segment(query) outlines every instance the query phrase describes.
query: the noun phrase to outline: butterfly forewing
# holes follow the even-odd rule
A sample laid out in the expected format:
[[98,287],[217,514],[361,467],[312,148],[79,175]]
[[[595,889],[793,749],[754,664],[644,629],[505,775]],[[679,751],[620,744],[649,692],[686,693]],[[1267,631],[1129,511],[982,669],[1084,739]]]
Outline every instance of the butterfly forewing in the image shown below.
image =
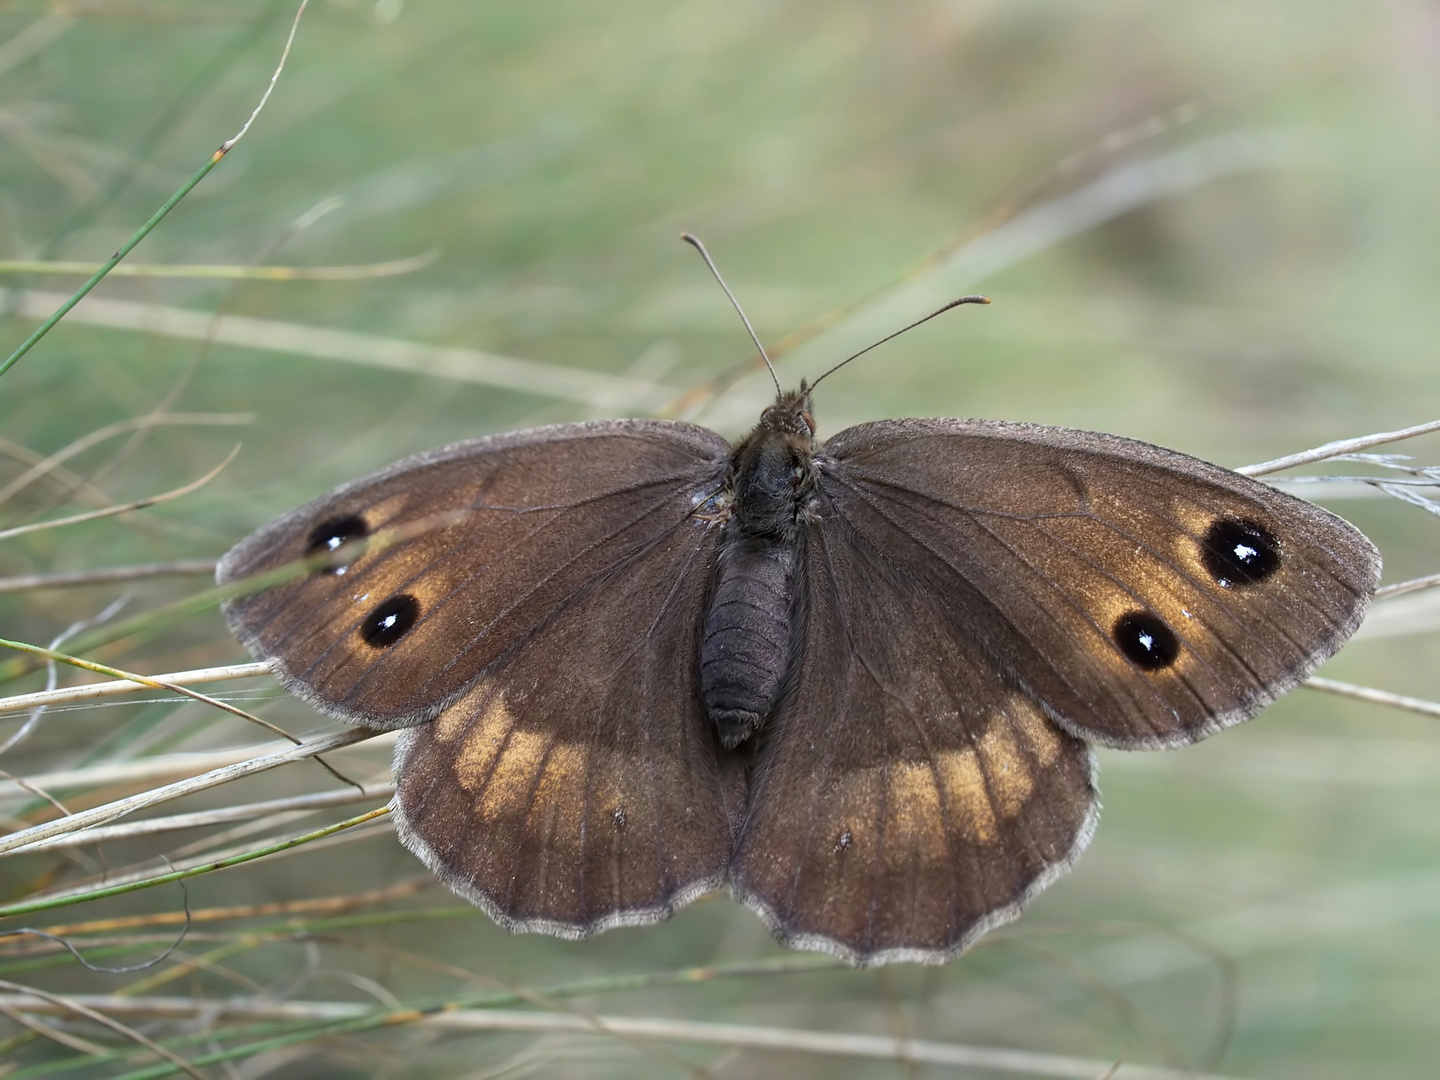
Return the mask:
[[349,565],[323,570],[230,601],[225,611],[232,630],[256,655],[271,660],[281,681],[318,707],[353,722],[388,728],[429,719],[506,653],[520,647],[551,617],[611,570],[642,558],[651,545],[689,521],[694,508],[720,486],[729,452],[724,439],[700,427],[655,421],[618,421],[555,427],[477,440],[408,459],[293,511],[238,545],[220,564],[221,583],[250,577],[364,538],[374,543]]
[[839,518],[822,518],[809,529],[805,545],[806,637],[794,696],[775,719],[735,858],[733,887],[787,942],[862,963],[908,960],[938,962],[955,954],[986,929],[1015,917],[1026,899],[1072,862],[1090,835],[1097,806],[1086,745],[1055,727],[1023,692],[1006,683],[953,627],[923,581],[877,553]]
[[1358,530],[1318,507],[1233,473],[1180,454],[1118,437],[1017,424],[966,419],[869,423],[840,433],[816,456],[823,514],[842,517],[868,544],[924,582],[948,625],[994,666],[995,677],[1023,688],[1073,734],[1108,745],[1138,748],[1189,742],[1252,715],[1327,658],[1358,627],[1379,574],[1379,555]]

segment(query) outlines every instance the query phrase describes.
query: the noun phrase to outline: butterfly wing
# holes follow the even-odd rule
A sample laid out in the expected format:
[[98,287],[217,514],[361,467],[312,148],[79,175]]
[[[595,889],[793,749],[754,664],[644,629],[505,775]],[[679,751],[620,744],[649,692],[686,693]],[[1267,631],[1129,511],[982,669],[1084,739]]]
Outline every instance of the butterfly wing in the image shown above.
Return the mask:
[[998,677],[1024,689],[1061,727],[1083,739],[1128,749],[1189,743],[1249,717],[1306,676],[1357,629],[1379,576],[1380,556],[1362,533],[1329,512],[1238,474],[1178,453],[1119,437],[1024,424],[969,420],[907,420],[858,425],[829,440],[816,459],[825,515],[841,518],[870,546],[923,581],[943,603],[945,624],[991,662]]
[[826,444],[814,461],[817,498],[806,525],[803,585],[806,634],[794,691],[772,719],[732,868],[732,889],[786,941],[861,963],[946,960],[992,926],[1014,918],[1027,900],[1072,864],[1093,829],[1097,805],[1085,740],[1132,748],[1182,744],[1244,719],[1309,673],[1357,628],[1379,573],[1379,555],[1356,529],[1316,507],[1194,458],[1116,437],[994,421],[888,421],[849,429]]
[[398,788],[394,809],[401,840],[453,888],[508,928],[578,937],[612,926],[659,921],[675,907],[722,886],[732,844],[725,804],[737,806],[744,794],[728,791],[718,766],[713,732],[699,706],[696,650],[715,532],[692,526],[674,531],[634,570],[615,574],[551,617],[543,632],[426,724],[402,731],[396,757]]
[[1005,682],[950,624],[948,611],[925,582],[882,556],[839,518],[826,518],[812,526],[806,538],[803,581],[808,620],[794,695],[773,719],[732,870],[732,890],[792,946],[822,950],[859,964],[900,961],[943,962],[991,928],[1016,917],[1028,898],[1066,870],[1087,843],[1098,809],[1086,744],[1057,729],[1026,694]]
[[345,566],[311,573],[228,601],[224,610],[231,630],[252,653],[269,661],[281,683],[322,711],[351,722],[387,729],[431,719],[497,661],[535,636],[551,615],[616,568],[644,558],[653,545],[676,529],[696,526],[690,514],[722,481],[729,448],[718,435],[697,426],[656,421],[615,421],[550,427],[472,440],[418,455],[345,485],[277,519],[237,545],[219,564],[220,584],[271,573],[344,542],[368,539],[376,545]]
[[730,447],[704,428],[663,422],[625,421],[555,427],[478,440],[415,457],[344,487],[276,521],[237,546],[220,565],[222,583],[265,573],[357,536],[402,538],[367,550],[338,573],[325,569],[231,601],[225,612],[235,633],[256,655],[271,661],[280,680],[325,712],[379,728],[405,726],[397,750],[398,792],[394,806],[400,838],[451,886],[511,930],[540,930],[576,937],[613,925],[652,921],[723,882],[731,845],[725,785],[699,704],[695,656],[705,592],[719,532],[694,513],[723,481]]

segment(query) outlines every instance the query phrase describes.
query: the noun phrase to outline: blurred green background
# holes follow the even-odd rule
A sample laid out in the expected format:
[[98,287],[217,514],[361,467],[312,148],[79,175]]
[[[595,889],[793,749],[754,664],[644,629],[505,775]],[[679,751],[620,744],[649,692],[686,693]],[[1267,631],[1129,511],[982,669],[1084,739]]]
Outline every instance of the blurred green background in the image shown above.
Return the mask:
[[[768,400],[768,379],[748,367],[716,396],[705,388],[749,358],[743,329],[678,231],[705,238],[764,340],[787,345],[780,377],[793,384],[958,292],[985,290],[995,304],[951,313],[844,370],[815,401],[822,434],[884,415],[980,415],[1116,431],[1233,465],[1439,416],[1440,7],[1429,0],[1266,2],[659,2],[565,3],[314,0],[270,104],[242,143],[130,258],[135,263],[344,266],[436,254],[413,273],[361,280],[248,282],[114,277],[0,383],[0,484],[88,432],[150,412],[253,414],[246,426],[164,425],[131,446],[127,431],[66,462],[115,499],[137,498],[193,480],[243,440],[240,456],[214,483],[131,524],[107,521],[0,544],[0,576],[215,555],[278,512],[393,458],[454,439],[536,422],[668,411],[739,434]],[[947,968],[791,974],[584,1000],[598,1011],[863,1031],[1200,1067],[1251,1078],[1434,1076],[1440,1037],[1440,735],[1428,719],[1299,691],[1247,726],[1180,754],[1100,754],[1106,811],[1089,854],[1016,925]],[[274,67],[293,4],[75,1],[0,5],[0,259],[103,260],[245,119]],[[663,924],[573,944],[504,935],[482,917],[387,924],[253,949],[228,963],[253,984],[307,998],[366,1001],[448,993],[467,971],[516,985],[778,956],[757,919],[718,898]],[[902,1065],[571,1038],[428,1034],[407,1027],[251,1061],[240,1076],[502,1075],[687,1075],[687,1060],[722,1076],[922,1075]],[[3,766],[19,773],[67,767],[108,737],[119,756],[233,744],[254,736],[204,710],[135,706],[58,714]],[[196,880],[195,906],[360,892],[424,872],[387,834],[313,855]],[[133,613],[198,587],[181,580],[0,595],[0,634],[42,643],[128,590]],[[1363,634],[1324,673],[1419,696],[1440,697],[1434,634]],[[1435,519],[1378,496],[1333,501],[1382,545],[1390,582],[1437,570]],[[152,673],[244,658],[213,612],[104,655]],[[361,344],[317,346],[305,327],[352,332],[399,363],[431,360],[392,342],[458,347],[463,379],[352,362]],[[35,326],[15,289],[67,294],[81,278],[6,273],[5,351]],[[506,382],[477,353],[625,378],[578,392],[541,366]],[[25,975],[51,988],[105,992],[124,983],[67,965]],[[175,311],[244,315],[209,345],[180,335]],[[54,486],[38,482],[0,508],[5,526],[54,510]],[[254,707],[295,730],[318,730],[320,718],[269,690]],[[81,916],[166,909],[176,896],[89,905]],[[171,985],[169,992],[244,992],[214,973]],[[221,801],[291,790],[275,775]],[[435,888],[407,902],[411,910],[452,906]],[[361,772],[385,765],[379,749],[345,757]],[[1437,440],[1398,448],[1433,463]],[[28,1064],[64,1052],[28,1044]],[[6,863],[7,896],[26,886]]]

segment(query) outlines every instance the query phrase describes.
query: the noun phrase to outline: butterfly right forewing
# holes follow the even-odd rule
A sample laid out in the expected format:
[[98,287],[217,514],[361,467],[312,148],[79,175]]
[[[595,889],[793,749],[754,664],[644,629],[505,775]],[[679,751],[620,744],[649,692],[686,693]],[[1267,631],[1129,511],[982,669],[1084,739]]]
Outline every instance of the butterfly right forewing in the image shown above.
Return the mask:
[[1342,644],[1360,623],[1379,575],[1380,555],[1357,529],[1317,506],[1187,455],[1119,437],[1037,425],[979,420],[892,420],[856,426],[832,438],[815,458],[828,506],[872,546],[923,580],[955,628],[1001,677],[1023,687],[1066,729],[1089,741],[1126,748],[1172,746],[1196,740],[1247,718],[1291,687]]

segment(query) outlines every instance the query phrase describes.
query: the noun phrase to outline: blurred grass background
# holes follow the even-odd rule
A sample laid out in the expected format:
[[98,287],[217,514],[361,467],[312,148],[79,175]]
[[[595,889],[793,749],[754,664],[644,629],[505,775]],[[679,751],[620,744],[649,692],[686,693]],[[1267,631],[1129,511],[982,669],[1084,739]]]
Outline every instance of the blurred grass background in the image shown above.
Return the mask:
[[[137,516],[35,534],[0,545],[0,577],[217,555],[274,514],[393,458],[453,439],[538,422],[653,411],[620,393],[587,401],[307,356],[292,324],[465,349],[655,382],[676,399],[748,358],[744,333],[679,230],[705,238],[765,341],[819,329],[780,364],[792,384],[951,294],[982,288],[996,303],[941,318],[828,380],[815,406],[822,432],[889,415],[982,415],[1117,431],[1233,465],[1439,416],[1440,264],[1440,8],[1429,2],[1038,2],[555,3],[316,0],[269,106],[243,143],[130,258],[135,263],[346,266],[438,253],[413,273],[365,280],[252,282],[112,277],[95,294],[153,319],[155,305],[268,319],[278,346],[264,350],[98,326],[83,305],[0,383],[0,485],[91,431],[156,410],[253,416],[244,426],[164,425],[133,444],[124,432],[65,463],[117,502],[184,484],[244,442],[236,463],[200,492]],[[1180,754],[1100,754],[1106,809],[1091,851],[1016,924],[946,969],[822,970],[583,998],[585,1009],[880,1033],[1200,1067],[1251,1078],[1428,1077],[1440,1052],[1440,742],[1432,720],[1299,691],[1247,726]],[[75,1],[0,5],[0,260],[104,260],[249,114],[275,64],[293,4]],[[779,956],[756,919],[724,898],[694,904],[669,924],[572,943],[506,935],[433,888],[362,908],[369,923],[326,928],[264,919],[198,927],[169,965],[227,948],[225,959],[178,973],[165,992],[409,1003],[496,982],[519,987]],[[403,1027],[264,1054],[233,1066],[240,1077],[561,1075],[920,1076],[913,1066],[567,1037],[456,1035]],[[0,766],[20,774],[256,740],[241,722],[195,705],[128,704],[57,712]],[[383,829],[368,839],[195,879],[192,908],[360,894],[426,874]],[[195,591],[195,578],[0,594],[0,634],[43,644],[125,592],[133,614]],[[1325,673],[1422,697],[1440,697],[1433,632],[1362,636]],[[214,612],[102,651],[107,662],[152,673],[244,659]],[[1389,499],[1334,501],[1383,547],[1389,581],[1436,571],[1435,520]],[[60,991],[114,992],[130,981],[40,953],[8,962],[0,976]],[[99,870],[94,848],[0,863],[5,899]],[[766,377],[750,373],[716,398],[684,398],[684,413],[739,434],[766,399]],[[334,785],[306,764],[178,805],[181,810]],[[16,289],[69,293],[80,278],[7,273],[5,351],[33,328]],[[174,886],[67,910],[65,922],[179,908]],[[8,500],[3,526],[86,504],[45,480]],[[305,707],[262,684],[242,704],[301,733],[323,726]],[[23,1036],[0,1059],[41,1071],[70,1052]],[[383,776],[387,753],[362,746],[334,760],[360,778]],[[1130,210],[1087,219],[1094,195],[1129,184]],[[112,868],[153,856],[155,840],[108,848]],[[166,928],[106,960],[131,963],[164,947]],[[242,931],[278,927],[274,938],[240,947]],[[49,812],[11,802],[6,812],[30,822]],[[1440,441],[1399,447],[1434,462]]]

